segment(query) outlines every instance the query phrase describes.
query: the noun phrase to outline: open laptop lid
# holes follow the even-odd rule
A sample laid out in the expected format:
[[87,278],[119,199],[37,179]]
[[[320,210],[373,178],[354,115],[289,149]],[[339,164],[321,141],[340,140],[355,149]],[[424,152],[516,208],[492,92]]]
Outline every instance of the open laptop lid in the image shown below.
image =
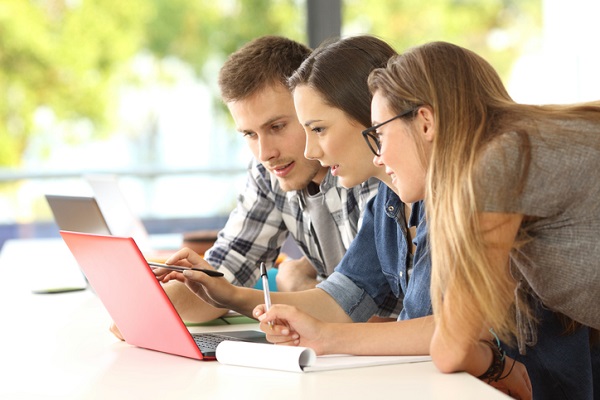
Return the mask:
[[98,235],[61,231],[61,235],[85,274],[91,286],[102,302],[128,344],[144,348],[197,359],[203,359],[202,355],[189,332],[144,258],[133,239],[113,236]]
[[117,177],[113,175],[85,175],[84,178],[91,187],[100,209],[112,234],[116,236],[127,237],[133,237],[140,249],[144,252],[152,251],[148,232],[140,219],[131,209],[119,185]]
[[55,222],[61,230],[98,234],[107,235],[111,234],[110,230],[95,199],[92,197],[57,195],[46,194],[45,197],[51,209]]

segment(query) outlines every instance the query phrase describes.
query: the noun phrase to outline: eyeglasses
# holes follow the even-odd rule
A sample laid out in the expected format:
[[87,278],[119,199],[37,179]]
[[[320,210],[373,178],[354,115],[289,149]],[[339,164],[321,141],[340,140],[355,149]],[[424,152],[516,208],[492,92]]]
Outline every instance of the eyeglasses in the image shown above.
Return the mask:
[[377,133],[377,129],[388,123],[393,121],[393,120],[401,118],[416,111],[420,107],[415,107],[399,114],[383,122],[373,126],[361,132],[369,147],[373,154],[377,156],[381,156],[381,142]]

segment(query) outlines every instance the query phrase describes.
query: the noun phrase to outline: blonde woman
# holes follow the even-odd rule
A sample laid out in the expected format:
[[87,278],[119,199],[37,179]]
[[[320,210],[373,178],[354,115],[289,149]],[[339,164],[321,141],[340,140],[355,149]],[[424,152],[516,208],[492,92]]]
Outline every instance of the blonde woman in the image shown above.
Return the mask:
[[[391,60],[386,68],[373,71],[369,81],[373,94],[372,116],[374,121],[386,121],[402,110],[416,109],[417,129],[394,127],[394,121],[379,129],[373,140],[378,142],[381,161],[392,176],[399,195],[403,201],[425,198],[432,254],[432,297],[436,326],[430,349],[434,361],[442,372],[465,371],[492,383],[504,378],[509,367],[498,338],[510,343],[515,339],[521,352],[536,342],[536,302],[569,318],[567,330],[593,337],[595,331],[581,326],[600,329],[600,245],[600,106],[598,102],[569,106],[535,106],[518,104],[511,100],[495,70],[483,59],[470,51],[448,43],[436,42],[417,47]],[[524,377],[523,384],[507,387],[505,391],[516,398],[529,398]],[[590,366],[597,358],[597,348],[587,360],[588,386]],[[560,340],[555,352],[560,355]]]

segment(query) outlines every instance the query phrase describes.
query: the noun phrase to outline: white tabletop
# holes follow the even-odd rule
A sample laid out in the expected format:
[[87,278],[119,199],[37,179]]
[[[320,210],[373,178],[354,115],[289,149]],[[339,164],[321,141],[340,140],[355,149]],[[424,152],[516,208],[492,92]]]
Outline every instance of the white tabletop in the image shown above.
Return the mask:
[[[392,398],[421,399],[508,399],[505,395],[467,374],[440,374],[431,362],[308,373],[295,373],[222,365],[215,361],[200,361],[138,348],[119,341],[109,333],[110,318],[99,300],[91,290],[57,294],[32,294],[31,289],[32,275],[39,274],[39,268],[50,268],[56,259],[46,262],[43,255],[35,256],[35,241],[8,241],[0,254],[0,268],[3,278],[0,300],[3,323],[0,332],[0,357],[4,372],[0,372],[0,399],[37,399],[41,398],[64,399],[164,399],[194,398],[205,399],[338,399]],[[244,325],[192,328],[196,331],[238,329],[248,327]]]

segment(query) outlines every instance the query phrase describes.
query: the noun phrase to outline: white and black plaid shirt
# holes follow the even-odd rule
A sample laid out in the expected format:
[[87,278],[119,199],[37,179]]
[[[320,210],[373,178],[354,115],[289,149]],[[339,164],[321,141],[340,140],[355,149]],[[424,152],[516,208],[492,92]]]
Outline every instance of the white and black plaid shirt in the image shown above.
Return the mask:
[[[310,261],[321,278],[327,277],[324,261],[321,254],[329,249],[321,249],[305,206],[304,191],[283,192],[277,180],[260,164],[254,161],[250,163],[245,191],[238,196],[238,202],[213,247],[207,251],[204,257],[212,265],[224,273],[226,278],[235,285],[251,287],[255,284],[259,277],[258,263],[263,262],[268,266],[274,265],[285,240],[290,233],[303,253]],[[332,215],[337,226],[344,250],[339,253],[345,253],[358,231],[362,213],[369,199],[376,195],[379,181],[373,178],[348,190],[339,184],[337,178],[328,173],[319,187],[324,196],[324,204]]]

